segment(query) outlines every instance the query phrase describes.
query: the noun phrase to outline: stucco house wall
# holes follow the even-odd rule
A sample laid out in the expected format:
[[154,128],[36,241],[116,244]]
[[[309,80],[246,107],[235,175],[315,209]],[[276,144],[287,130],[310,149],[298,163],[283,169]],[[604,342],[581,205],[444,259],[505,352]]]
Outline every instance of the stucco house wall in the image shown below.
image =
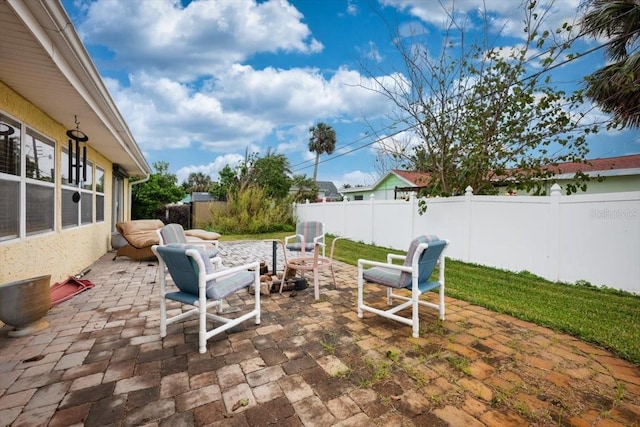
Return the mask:
[[[88,159],[104,170],[104,202],[105,208],[104,221],[95,222],[95,204],[94,206],[94,223],[66,229],[62,229],[62,201],[61,168],[62,148],[67,141],[66,129],[2,82],[0,82],[0,110],[5,114],[37,131],[55,142],[56,173],[55,186],[55,231],[0,242],[0,284],[41,275],[51,275],[52,282],[60,281],[81,271],[110,249],[110,238],[112,227],[110,207],[112,203],[112,163],[89,146],[87,154]],[[125,193],[129,187],[125,184]],[[124,200],[128,200],[127,193]]]
[[[130,219],[130,177],[147,179],[151,169],[75,29],[61,1],[0,1],[0,54],[0,78],[0,207],[0,286],[14,281],[51,274],[51,285],[84,270],[109,250],[115,221]],[[68,177],[69,139],[66,132],[77,127],[89,138],[78,147],[86,150],[88,179],[79,186]],[[74,192],[82,195],[78,205],[73,202]]]
[[[601,182],[596,178],[592,178],[587,184],[587,191],[585,192],[579,191],[578,194],[587,194],[606,193],[621,192],[636,191],[640,190],[640,175],[623,175],[619,176],[608,176]],[[571,180],[559,179],[557,182],[561,187],[564,190],[567,184],[572,182]],[[550,187],[546,193],[550,195]]]

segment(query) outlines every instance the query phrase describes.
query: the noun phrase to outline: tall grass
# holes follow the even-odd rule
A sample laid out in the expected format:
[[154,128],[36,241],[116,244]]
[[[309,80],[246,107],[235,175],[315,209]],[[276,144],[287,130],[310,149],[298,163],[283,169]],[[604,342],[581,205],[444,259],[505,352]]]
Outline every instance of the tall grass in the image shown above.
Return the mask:
[[293,217],[290,203],[280,203],[271,198],[266,197],[263,188],[255,186],[249,186],[246,188],[229,194],[226,204],[213,206],[211,210],[213,221],[205,227],[222,234],[256,234],[279,231],[293,231]]

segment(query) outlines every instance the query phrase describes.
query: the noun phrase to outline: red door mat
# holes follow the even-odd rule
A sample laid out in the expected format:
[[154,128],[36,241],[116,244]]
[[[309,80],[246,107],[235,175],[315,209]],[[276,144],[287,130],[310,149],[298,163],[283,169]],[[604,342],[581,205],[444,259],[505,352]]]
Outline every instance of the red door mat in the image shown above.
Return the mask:
[[71,298],[87,289],[94,287],[94,284],[88,280],[80,280],[71,276],[63,282],[54,284],[50,289],[51,295],[51,305],[52,307]]

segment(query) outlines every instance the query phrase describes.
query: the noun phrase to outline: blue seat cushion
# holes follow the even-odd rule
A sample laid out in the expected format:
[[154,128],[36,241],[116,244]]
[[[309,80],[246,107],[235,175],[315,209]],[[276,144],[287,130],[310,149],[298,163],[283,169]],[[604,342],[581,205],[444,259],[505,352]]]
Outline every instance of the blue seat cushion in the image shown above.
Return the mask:
[[[210,299],[220,300],[250,285],[254,282],[255,273],[251,271],[240,271],[228,276],[214,279],[206,282],[206,296]],[[205,266],[205,271],[207,275],[219,270],[215,270],[205,250],[201,247],[196,247]]]
[[401,271],[383,267],[373,267],[363,271],[363,279],[367,281],[395,288],[401,288],[405,287],[400,285],[400,279]]
[[[289,251],[300,252],[302,251],[302,244],[300,243],[292,243],[287,245],[286,246]],[[305,251],[308,252],[313,251],[315,247],[315,243],[306,243],[305,246]]]

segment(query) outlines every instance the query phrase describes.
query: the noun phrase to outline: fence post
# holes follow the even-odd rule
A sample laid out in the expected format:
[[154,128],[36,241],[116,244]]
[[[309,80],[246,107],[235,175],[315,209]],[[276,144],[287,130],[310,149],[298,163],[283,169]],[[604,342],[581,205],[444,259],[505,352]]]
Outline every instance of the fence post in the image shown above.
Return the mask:
[[342,212],[343,210],[342,227],[342,232],[341,236],[342,236],[351,237],[347,235],[347,213],[348,205],[347,207],[348,198],[345,196],[343,196],[343,207]]
[[559,279],[559,268],[561,260],[560,247],[560,211],[559,204],[561,196],[561,188],[556,182],[551,188],[549,211],[549,233],[548,240],[549,244],[548,253],[548,266],[547,277],[558,282]]
[[371,244],[375,246],[375,229],[374,225],[375,221],[375,195],[372,193],[369,200],[370,202],[370,226]]
[[416,232],[415,227],[415,216],[417,213],[417,198],[413,192],[409,194],[409,198],[410,212],[409,211],[410,218],[410,238],[413,239],[413,236],[421,235]]
[[465,219],[467,232],[466,247],[465,253],[466,259],[463,261],[470,262],[471,258],[471,243],[473,238],[472,233],[472,223],[471,219],[473,214],[472,211],[472,205],[473,189],[471,186],[467,186],[465,190],[465,195],[466,215]]

